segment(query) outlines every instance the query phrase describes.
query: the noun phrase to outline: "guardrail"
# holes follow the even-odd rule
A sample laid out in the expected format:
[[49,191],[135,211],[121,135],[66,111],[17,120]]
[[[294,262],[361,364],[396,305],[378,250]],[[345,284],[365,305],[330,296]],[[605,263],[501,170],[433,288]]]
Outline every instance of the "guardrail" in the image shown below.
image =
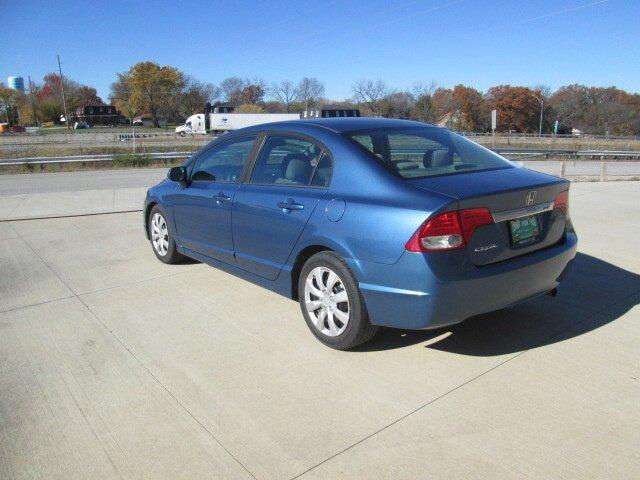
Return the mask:
[[[498,150],[498,153],[511,157],[512,161],[528,168],[566,178],[581,179],[596,179],[602,181],[614,179],[640,179],[640,152],[616,151],[536,151]],[[6,166],[101,162],[113,161],[115,157],[123,154],[99,154],[95,155],[85,155],[54,157],[34,157],[11,159],[0,159],[0,167]],[[160,152],[139,155],[158,160],[185,159],[194,152]],[[561,157],[565,155],[574,155],[574,160],[564,159],[560,160],[534,159],[538,155],[555,155]],[[516,155],[522,155],[518,158],[512,158]],[[604,160],[606,158],[618,160]]]
[[614,150],[546,150],[516,149],[494,149],[500,155],[512,157],[514,156],[531,157],[543,156],[547,158],[551,156],[556,157],[575,157],[610,158],[640,158],[640,151]]
[[[131,155],[130,154],[107,154],[87,155],[52,157],[32,157],[12,159],[0,159],[0,166],[4,165],[9,166],[16,166],[33,164],[37,165],[42,164],[75,163],[87,163],[103,161],[112,161],[119,155]],[[155,159],[177,159],[186,158],[194,153],[192,152],[162,152],[158,153],[144,153],[138,155],[148,157]]]

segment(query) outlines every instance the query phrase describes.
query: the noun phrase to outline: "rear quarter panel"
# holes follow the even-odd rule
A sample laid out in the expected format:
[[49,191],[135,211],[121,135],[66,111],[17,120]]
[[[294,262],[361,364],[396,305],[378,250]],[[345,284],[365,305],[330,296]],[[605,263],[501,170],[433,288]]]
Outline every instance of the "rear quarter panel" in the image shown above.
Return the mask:
[[291,255],[294,260],[300,251],[311,245],[320,245],[334,250],[346,258],[360,261],[390,264],[396,263],[405,250],[405,244],[417,229],[431,213],[455,202],[451,197],[417,188],[405,181],[394,176],[367,156],[356,146],[345,138],[324,140],[332,152],[334,165],[332,181],[328,191],[315,210]]

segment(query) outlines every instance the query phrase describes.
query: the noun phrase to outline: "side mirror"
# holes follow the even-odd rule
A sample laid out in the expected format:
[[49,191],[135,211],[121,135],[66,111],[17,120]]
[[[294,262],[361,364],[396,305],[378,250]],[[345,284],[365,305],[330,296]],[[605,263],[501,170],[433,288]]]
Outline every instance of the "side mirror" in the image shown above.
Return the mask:
[[187,177],[187,172],[185,167],[181,166],[177,167],[173,167],[169,169],[167,177],[172,181],[182,183],[186,183]]

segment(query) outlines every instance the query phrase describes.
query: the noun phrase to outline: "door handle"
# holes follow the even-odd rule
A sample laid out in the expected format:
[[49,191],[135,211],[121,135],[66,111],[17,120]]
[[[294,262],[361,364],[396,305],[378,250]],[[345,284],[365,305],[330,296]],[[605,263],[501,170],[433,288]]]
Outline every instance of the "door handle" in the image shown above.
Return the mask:
[[227,202],[231,200],[231,197],[230,197],[226,195],[222,192],[220,192],[214,197],[215,199],[217,204],[219,205],[223,203]]
[[292,198],[288,198],[286,202],[280,202],[276,205],[280,208],[287,211],[296,211],[304,209],[304,205],[295,202]]

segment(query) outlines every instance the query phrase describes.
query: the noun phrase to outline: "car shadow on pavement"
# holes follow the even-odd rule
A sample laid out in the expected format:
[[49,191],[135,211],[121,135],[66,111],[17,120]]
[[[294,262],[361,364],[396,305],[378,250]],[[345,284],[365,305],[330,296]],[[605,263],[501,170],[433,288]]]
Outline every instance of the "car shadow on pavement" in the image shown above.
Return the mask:
[[617,319],[640,302],[640,275],[626,270],[589,255],[578,253],[559,288],[557,297],[542,296],[525,303],[498,311],[473,317],[460,324],[442,329],[423,331],[407,331],[385,328],[380,330],[374,339],[354,351],[378,351],[400,348],[425,342],[425,348],[472,356],[495,356],[513,353],[562,341],[589,332]]

